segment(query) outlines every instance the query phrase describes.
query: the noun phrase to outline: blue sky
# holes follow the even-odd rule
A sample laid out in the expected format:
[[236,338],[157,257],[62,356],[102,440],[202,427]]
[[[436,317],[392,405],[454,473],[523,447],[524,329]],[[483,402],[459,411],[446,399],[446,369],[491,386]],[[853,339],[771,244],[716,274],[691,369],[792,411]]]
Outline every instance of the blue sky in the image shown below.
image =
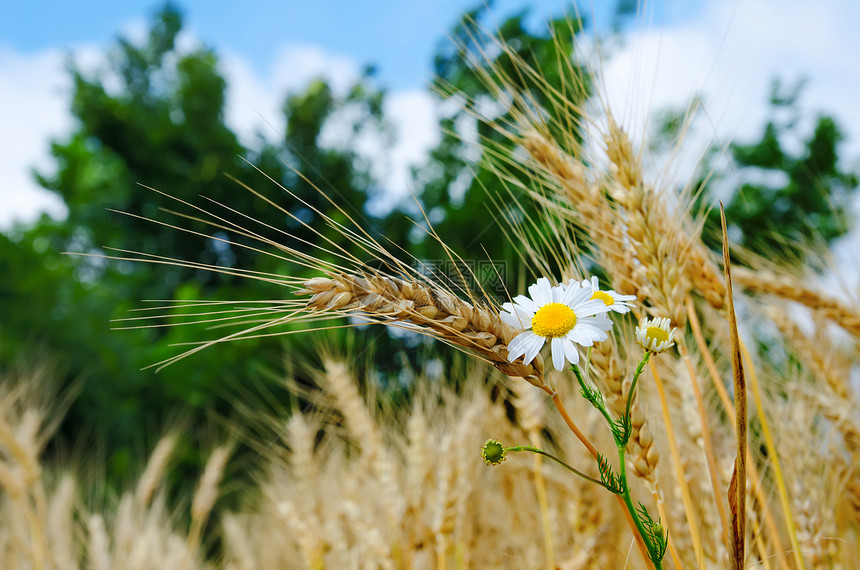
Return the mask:
[[[602,64],[604,95],[629,130],[641,133],[654,110],[666,105],[682,105],[698,92],[707,95],[709,128],[704,137],[720,141],[754,136],[761,127],[771,78],[778,75],[790,81],[804,75],[810,81],[802,102],[811,113],[822,109],[836,115],[845,127],[852,156],[860,156],[860,107],[855,103],[860,89],[860,40],[856,31],[860,21],[860,3],[850,0],[824,0],[813,4],[805,0],[660,0],[646,4],[645,15],[635,20],[625,34],[625,42]],[[366,64],[377,64],[379,81],[390,90],[387,109],[401,136],[395,152],[380,172],[390,190],[405,194],[407,167],[420,161],[437,138],[435,101],[427,91],[433,52],[464,10],[475,6],[475,0],[399,1],[395,0],[237,1],[190,0],[179,3],[185,13],[186,38],[215,48],[229,83],[227,120],[245,138],[258,129],[278,132],[280,104],[287,90],[298,89],[313,76],[322,72],[334,82],[346,82]],[[130,0],[120,2],[0,1],[0,228],[9,227],[13,220],[31,220],[42,210],[62,216],[62,204],[36,186],[29,171],[34,167],[50,169],[49,140],[66,135],[74,126],[68,111],[69,84],[64,67],[66,54],[96,66],[120,33],[140,38],[161,2]],[[503,15],[530,5],[536,24],[570,6],[569,0],[498,0],[492,10]],[[587,15],[598,5],[596,18],[602,29],[608,26],[614,2],[593,0],[580,3]]]
[[[327,51],[349,55],[360,63],[378,63],[382,81],[391,88],[413,87],[424,84],[430,79],[430,63],[433,50],[455,23],[461,13],[477,5],[480,0],[435,0],[431,1],[371,0],[257,1],[187,0],[177,3],[186,14],[186,27],[205,42],[219,50],[226,49],[248,58],[260,73],[273,64],[276,46],[286,43],[325,46]],[[54,2],[39,1],[17,2],[2,0],[0,15],[0,41],[23,53],[32,53],[48,47],[74,47],[83,44],[107,45],[121,29],[136,21],[144,21],[164,3],[149,0]],[[531,4],[536,22],[542,14],[555,14],[572,6],[570,0],[500,0],[492,10],[503,15]],[[598,1],[601,21],[609,21],[613,2]]]

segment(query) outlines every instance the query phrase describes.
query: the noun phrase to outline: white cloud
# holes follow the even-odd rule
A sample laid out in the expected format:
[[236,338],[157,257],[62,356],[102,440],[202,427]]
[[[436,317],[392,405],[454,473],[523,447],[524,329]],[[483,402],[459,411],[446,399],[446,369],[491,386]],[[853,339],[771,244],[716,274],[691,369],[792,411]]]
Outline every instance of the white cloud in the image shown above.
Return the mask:
[[272,82],[258,76],[248,61],[229,52],[220,58],[220,68],[227,80],[226,107],[225,117],[227,123],[239,136],[243,144],[253,144],[255,135],[260,132],[268,138],[273,140],[283,132],[284,127],[279,110],[278,98],[273,89]]
[[860,38],[848,24],[860,20],[860,6],[840,0],[827,0],[813,4],[797,0],[710,0],[694,18],[660,29],[641,29],[627,34],[625,47],[612,55],[604,67],[605,94],[610,106],[625,124],[638,134],[652,112],[662,107],[687,103],[696,93],[703,93],[714,140],[726,141],[730,136],[741,140],[755,136],[762,128],[771,82],[777,76],[789,83],[804,76],[809,79],[808,88],[803,92],[801,102],[806,111],[831,111],[853,136],[849,152],[860,155],[860,108],[856,104],[856,93],[860,92],[860,60],[852,56],[860,50]]
[[324,77],[337,93],[343,93],[360,75],[359,65],[349,57],[329,53],[317,46],[305,45],[289,45],[279,48],[273,64],[263,75],[259,74],[248,60],[237,54],[229,52],[223,53],[220,59],[220,67],[228,82],[226,118],[228,125],[238,133],[243,144],[254,145],[256,135],[261,134],[268,140],[275,141],[282,138],[285,128],[282,106],[287,93],[299,91],[315,78]]
[[[221,58],[222,69],[228,81],[227,122],[245,144],[254,146],[257,133],[274,142],[282,138],[285,127],[282,105],[287,93],[301,91],[315,78],[324,77],[337,94],[343,95],[360,77],[360,64],[347,56],[329,53],[317,46],[291,45],[280,48],[273,66],[264,74],[258,74],[247,60],[235,54],[227,54]],[[384,198],[375,200],[370,209],[377,213],[383,213],[416,189],[410,187],[410,167],[420,164],[439,139],[435,99],[429,92],[417,89],[387,92],[383,113],[393,127],[395,143],[387,154],[383,154],[384,142],[370,133],[364,133],[356,140],[347,140],[352,117],[347,109],[321,133],[320,144],[331,147],[341,147],[349,145],[372,164],[372,172],[384,190]]]
[[439,132],[437,103],[434,97],[428,91],[411,90],[390,93],[385,108],[386,115],[395,125],[397,142],[392,150],[391,159],[393,166],[392,173],[388,180],[388,190],[402,197],[412,193],[418,193],[420,189],[408,187],[411,181],[409,173],[410,167],[419,165],[427,158],[429,151],[439,143],[442,134]]
[[62,202],[56,195],[39,187],[31,173],[32,169],[44,170],[50,167],[49,140],[71,129],[71,119],[67,110],[69,83],[64,68],[64,54],[58,50],[47,50],[27,55],[19,53],[0,45],[0,123],[4,132],[0,139],[0,229],[8,229],[16,220],[25,223],[35,220],[43,211],[60,218],[67,212]]

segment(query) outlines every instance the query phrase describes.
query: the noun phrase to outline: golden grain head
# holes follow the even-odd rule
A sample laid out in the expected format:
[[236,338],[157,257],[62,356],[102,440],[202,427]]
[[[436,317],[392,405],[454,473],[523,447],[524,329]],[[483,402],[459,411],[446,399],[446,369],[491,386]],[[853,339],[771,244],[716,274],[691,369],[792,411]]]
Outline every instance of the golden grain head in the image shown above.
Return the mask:
[[523,378],[539,387],[544,385],[542,364],[539,359],[528,365],[508,362],[508,344],[519,332],[502,321],[496,309],[464,301],[450,293],[415,280],[407,280],[379,274],[354,275],[340,274],[327,278],[318,277],[307,281],[297,294],[313,295],[306,305],[308,310],[318,312],[338,312],[393,326],[411,325],[411,329],[464,349],[487,361],[508,376]]

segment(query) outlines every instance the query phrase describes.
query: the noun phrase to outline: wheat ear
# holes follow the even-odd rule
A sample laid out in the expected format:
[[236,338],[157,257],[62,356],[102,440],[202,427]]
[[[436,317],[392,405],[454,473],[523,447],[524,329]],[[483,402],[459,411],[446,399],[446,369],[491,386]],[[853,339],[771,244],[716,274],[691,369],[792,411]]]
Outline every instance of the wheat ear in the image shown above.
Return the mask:
[[224,516],[222,523],[222,533],[228,554],[229,566],[230,570],[252,570],[257,567],[255,560],[256,558],[252,543],[248,535],[248,531],[236,515],[229,514]]
[[213,508],[218,496],[218,488],[224,473],[224,469],[232,453],[232,448],[228,445],[223,445],[216,448],[208,459],[192,500],[191,511],[191,526],[187,541],[187,554],[190,558],[199,546],[202,530]]
[[[637,264],[625,244],[627,240],[622,221],[601,186],[587,179],[585,165],[569,153],[565,151],[550,137],[534,129],[527,129],[521,137],[521,144],[531,157],[533,164],[541,176],[551,182],[549,188],[568,206],[569,211],[565,212],[596,246],[595,253],[598,263],[609,271],[615,289],[624,294],[635,294],[637,289],[632,278]],[[535,190],[530,193],[540,203],[546,202],[546,197]]]
[[87,521],[88,536],[89,536],[87,552],[87,557],[89,561],[89,568],[92,570],[109,570],[111,566],[110,545],[103,518],[99,514],[94,514]]
[[845,399],[851,399],[851,387],[847,384],[850,377],[851,362],[845,359],[840,362],[837,354],[829,343],[813,342],[786,314],[784,310],[771,306],[766,309],[766,314],[777,326],[787,341],[792,350],[796,352],[801,361],[814,375],[816,379],[823,379],[835,395]]
[[58,570],[70,570],[77,567],[74,539],[75,520],[76,484],[74,477],[70,474],[63,475],[52,496],[48,506],[47,517],[47,530],[49,542],[49,550],[54,567]]
[[[830,458],[822,455],[805,453],[786,453],[785,458],[791,469],[786,469],[790,474],[791,495],[797,527],[798,540],[804,549],[803,554],[812,569],[833,568],[839,553],[839,541],[828,538],[836,536],[835,513],[840,494],[832,491],[839,486],[834,476],[836,470],[832,469]],[[792,406],[790,413],[780,414],[774,418],[779,427],[775,430],[781,449],[793,449],[799,442],[811,440],[811,436],[820,441],[820,423],[815,413],[815,406]],[[792,394],[788,402],[802,401],[805,395],[801,393]]]
[[137,507],[144,510],[149,504],[153,495],[163,479],[170,458],[175,448],[178,441],[177,434],[173,433],[165,436],[160,439],[150,456],[145,469],[138,481],[135,491],[135,502]]
[[682,228],[669,224],[680,212],[670,213],[663,197],[643,180],[639,157],[634,154],[632,143],[627,135],[609,114],[609,129],[604,138],[609,159],[612,179],[608,181],[610,194],[621,206],[626,217],[627,234],[633,247],[635,256],[639,263],[633,274],[638,287],[637,295],[650,301],[653,307],[649,309],[656,316],[669,316],[673,324],[683,326],[685,322],[684,299],[689,288],[685,272],[686,254],[689,246],[683,238]]
[[[392,536],[397,536],[396,530],[401,521],[405,506],[401,490],[397,465],[384,441],[381,429],[358,390],[356,380],[348,365],[341,361],[326,359],[324,363],[325,374],[321,376],[327,393],[333,398],[336,407],[343,415],[349,431],[362,450],[362,468],[369,468],[382,487],[386,491],[381,499],[386,511],[389,530]],[[400,545],[395,545],[398,550]]]
[[860,337],[860,309],[842,302],[834,297],[815,290],[800,283],[798,279],[785,275],[779,275],[770,272],[739,267],[734,269],[733,276],[739,286],[751,293],[761,293],[773,295],[779,298],[796,302],[806,306],[838,324],[855,337]]
[[466,302],[447,292],[416,281],[376,274],[354,275],[342,273],[328,277],[318,277],[305,282],[297,294],[312,294],[306,308],[311,310],[363,316],[369,320],[402,327],[404,321],[417,326],[417,330],[448,343],[475,353],[508,376],[521,377],[539,387],[544,387],[542,363],[539,359],[528,365],[519,362],[509,363],[507,346],[520,331],[504,323],[494,309]]

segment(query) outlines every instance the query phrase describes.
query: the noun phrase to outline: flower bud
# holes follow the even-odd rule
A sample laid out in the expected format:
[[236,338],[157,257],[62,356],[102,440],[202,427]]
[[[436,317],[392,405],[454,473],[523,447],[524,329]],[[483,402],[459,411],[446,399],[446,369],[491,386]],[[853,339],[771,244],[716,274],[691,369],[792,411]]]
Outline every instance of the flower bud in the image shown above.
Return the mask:
[[481,454],[485,462],[490,465],[498,465],[506,459],[506,451],[503,445],[498,440],[488,439],[481,449]]

